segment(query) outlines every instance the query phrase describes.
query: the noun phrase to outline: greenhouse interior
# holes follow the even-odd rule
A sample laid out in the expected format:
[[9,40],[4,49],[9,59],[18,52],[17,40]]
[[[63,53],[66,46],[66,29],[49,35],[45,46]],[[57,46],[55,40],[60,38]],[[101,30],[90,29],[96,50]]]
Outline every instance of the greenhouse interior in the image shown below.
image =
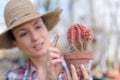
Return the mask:
[[[83,25],[87,28],[91,30],[92,37],[88,45],[88,50],[92,52],[93,56],[92,60],[91,58],[90,74],[91,78],[88,80],[120,80],[120,40],[120,14],[120,0],[30,0],[37,8],[39,11],[40,12],[43,14],[48,11],[52,10],[58,7],[62,8],[62,12],[60,16],[60,20],[56,26],[50,31],[49,30],[50,36],[50,40],[52,41],[56,33],[57,34],[59,35],[59,40],[56,47],[57,47],[62,51],[63,55],[68,53],[69,51],[69,47],[67,44],[67,36],[66,38],[67,31],[71,25],[75,24],[79,24]],[[19,66],[23,65],[28,59],[28,58],[21,50],[20,52],[18,48],[14,48],[10,49],[0,49],[0,80],[2,80],[4,77],[5,73],[9,70],[17,68]],[[0,0],[0,33],[4,32],[5,29],[6,31],[6,27],[4,19],[4,12],[5,6],[9,0]]]

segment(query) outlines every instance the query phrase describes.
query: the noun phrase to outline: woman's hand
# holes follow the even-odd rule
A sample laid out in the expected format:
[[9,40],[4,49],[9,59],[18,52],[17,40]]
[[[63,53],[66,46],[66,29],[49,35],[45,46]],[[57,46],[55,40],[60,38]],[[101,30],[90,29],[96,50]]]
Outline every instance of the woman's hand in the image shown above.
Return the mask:
[[56,35],[52,43],[48,49],[47,58],[47,63],[46,68],[47,66],[46,72],[47,70],[46,74],[47,74],[46,76],[46,80],[57,80],[58,77],[60,73],[61,69],[61,63],[63,60],[61,56],[61,51],[57,48],[56,47],[57,42],[58,42],[59,37],[60,36]]
[[85,67],[82,65],[80,65],[80,70],[81,68],[82,73],[81,77],[79,77],[77,76],[77,72],[74,65],[72,63],[70,66],[71,71],[71,75],[70,72],[67,68],[67,72],[66,70],[67,74],[65,80],[89,80],[89,76],[87,71]]
[[[59,75],[61,71],[61,63],[63,60],[61,57],[61,51],[57,48],[56,47],[57,42],[58,42],[59,37],[60,36],[56,35],[53,42],[48,49],[47,59],[46,72],[46,80],[57,80]],[[67,72],[65,80],[80,80],[79,77],[77,76],[77,72],[74,66],[74,65],[71,64],[71,68],[70,66],[71,70],[71,76],[69,71],[67,68],[66,72]],[[87,71],[83,65],[80,65],[80,68],[82,72],[82,79],[81,80],[89,80],[89,76],[87,72]]]

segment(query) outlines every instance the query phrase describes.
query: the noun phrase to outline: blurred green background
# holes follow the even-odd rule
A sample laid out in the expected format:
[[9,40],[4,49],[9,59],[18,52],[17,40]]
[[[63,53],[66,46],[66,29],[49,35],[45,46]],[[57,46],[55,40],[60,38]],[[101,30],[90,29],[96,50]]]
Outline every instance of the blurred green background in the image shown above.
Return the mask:
[[[44,13],[57,7],[61,7],[63,10],[60,21],[52,31],[50,31],[50,35],[51,41],[56,33],[60,35],[60,39],[58,43],[58,47],[63,51],[63,53],[67,52],[67,48],[65,44],[66,42],[66,37],[65,35],[67,30],[71,24],[78,23],[82,24],[91,29],[92,29],[93,33],[93,38],[89,45],[89,50],[93,51],[94,55],[92,62],[91,74],[93,75],[93,80],[120,80],[120,35],[120,0],[31,0],[31,1],[37,8],[40,12]],[[26,62],[27,58],[23,53],[18,51],[18,49],[14,48],[16,49],[12,49],[8,50],[4,49],[0,50],[0,80],[3,79],[3,74],[4,76],[5,72],[9,70],[9,69],[13,69],[19,66],[19,65],[23,65]],[[6,27],[3,16],[5,4],[9,1],[7,0],[0,0],[0,33],[2,33],[6,28]],[[115,79],[109,77],[107,76],[113,76],[118,77]]]

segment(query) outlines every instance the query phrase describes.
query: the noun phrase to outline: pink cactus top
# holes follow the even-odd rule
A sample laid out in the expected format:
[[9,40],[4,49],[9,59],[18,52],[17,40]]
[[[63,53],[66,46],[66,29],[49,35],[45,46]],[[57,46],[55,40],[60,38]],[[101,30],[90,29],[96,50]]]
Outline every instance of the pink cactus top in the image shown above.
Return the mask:
[[67,32],[67,39],[69,44],[75,49],[82,50],[86,50],[87,48],[87,43],[91,38],[91,30],[86,28],[84,25],[78,24],[77,24],[70,26],[70,27]]

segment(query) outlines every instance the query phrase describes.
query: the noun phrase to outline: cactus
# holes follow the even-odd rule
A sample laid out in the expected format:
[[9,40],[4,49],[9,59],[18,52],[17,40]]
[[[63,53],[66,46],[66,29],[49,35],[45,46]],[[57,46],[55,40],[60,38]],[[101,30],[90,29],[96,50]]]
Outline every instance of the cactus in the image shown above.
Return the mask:
[[79,51],[83,50],[87,50],[87,48],[89,40],[91,40],[92,36],[91,34],[91,30],[86,28],[84,25],[78,24],[73,24],[75,25],[71,25],[67,32],[67,40],[73,51],[74,50],[81,50]]

